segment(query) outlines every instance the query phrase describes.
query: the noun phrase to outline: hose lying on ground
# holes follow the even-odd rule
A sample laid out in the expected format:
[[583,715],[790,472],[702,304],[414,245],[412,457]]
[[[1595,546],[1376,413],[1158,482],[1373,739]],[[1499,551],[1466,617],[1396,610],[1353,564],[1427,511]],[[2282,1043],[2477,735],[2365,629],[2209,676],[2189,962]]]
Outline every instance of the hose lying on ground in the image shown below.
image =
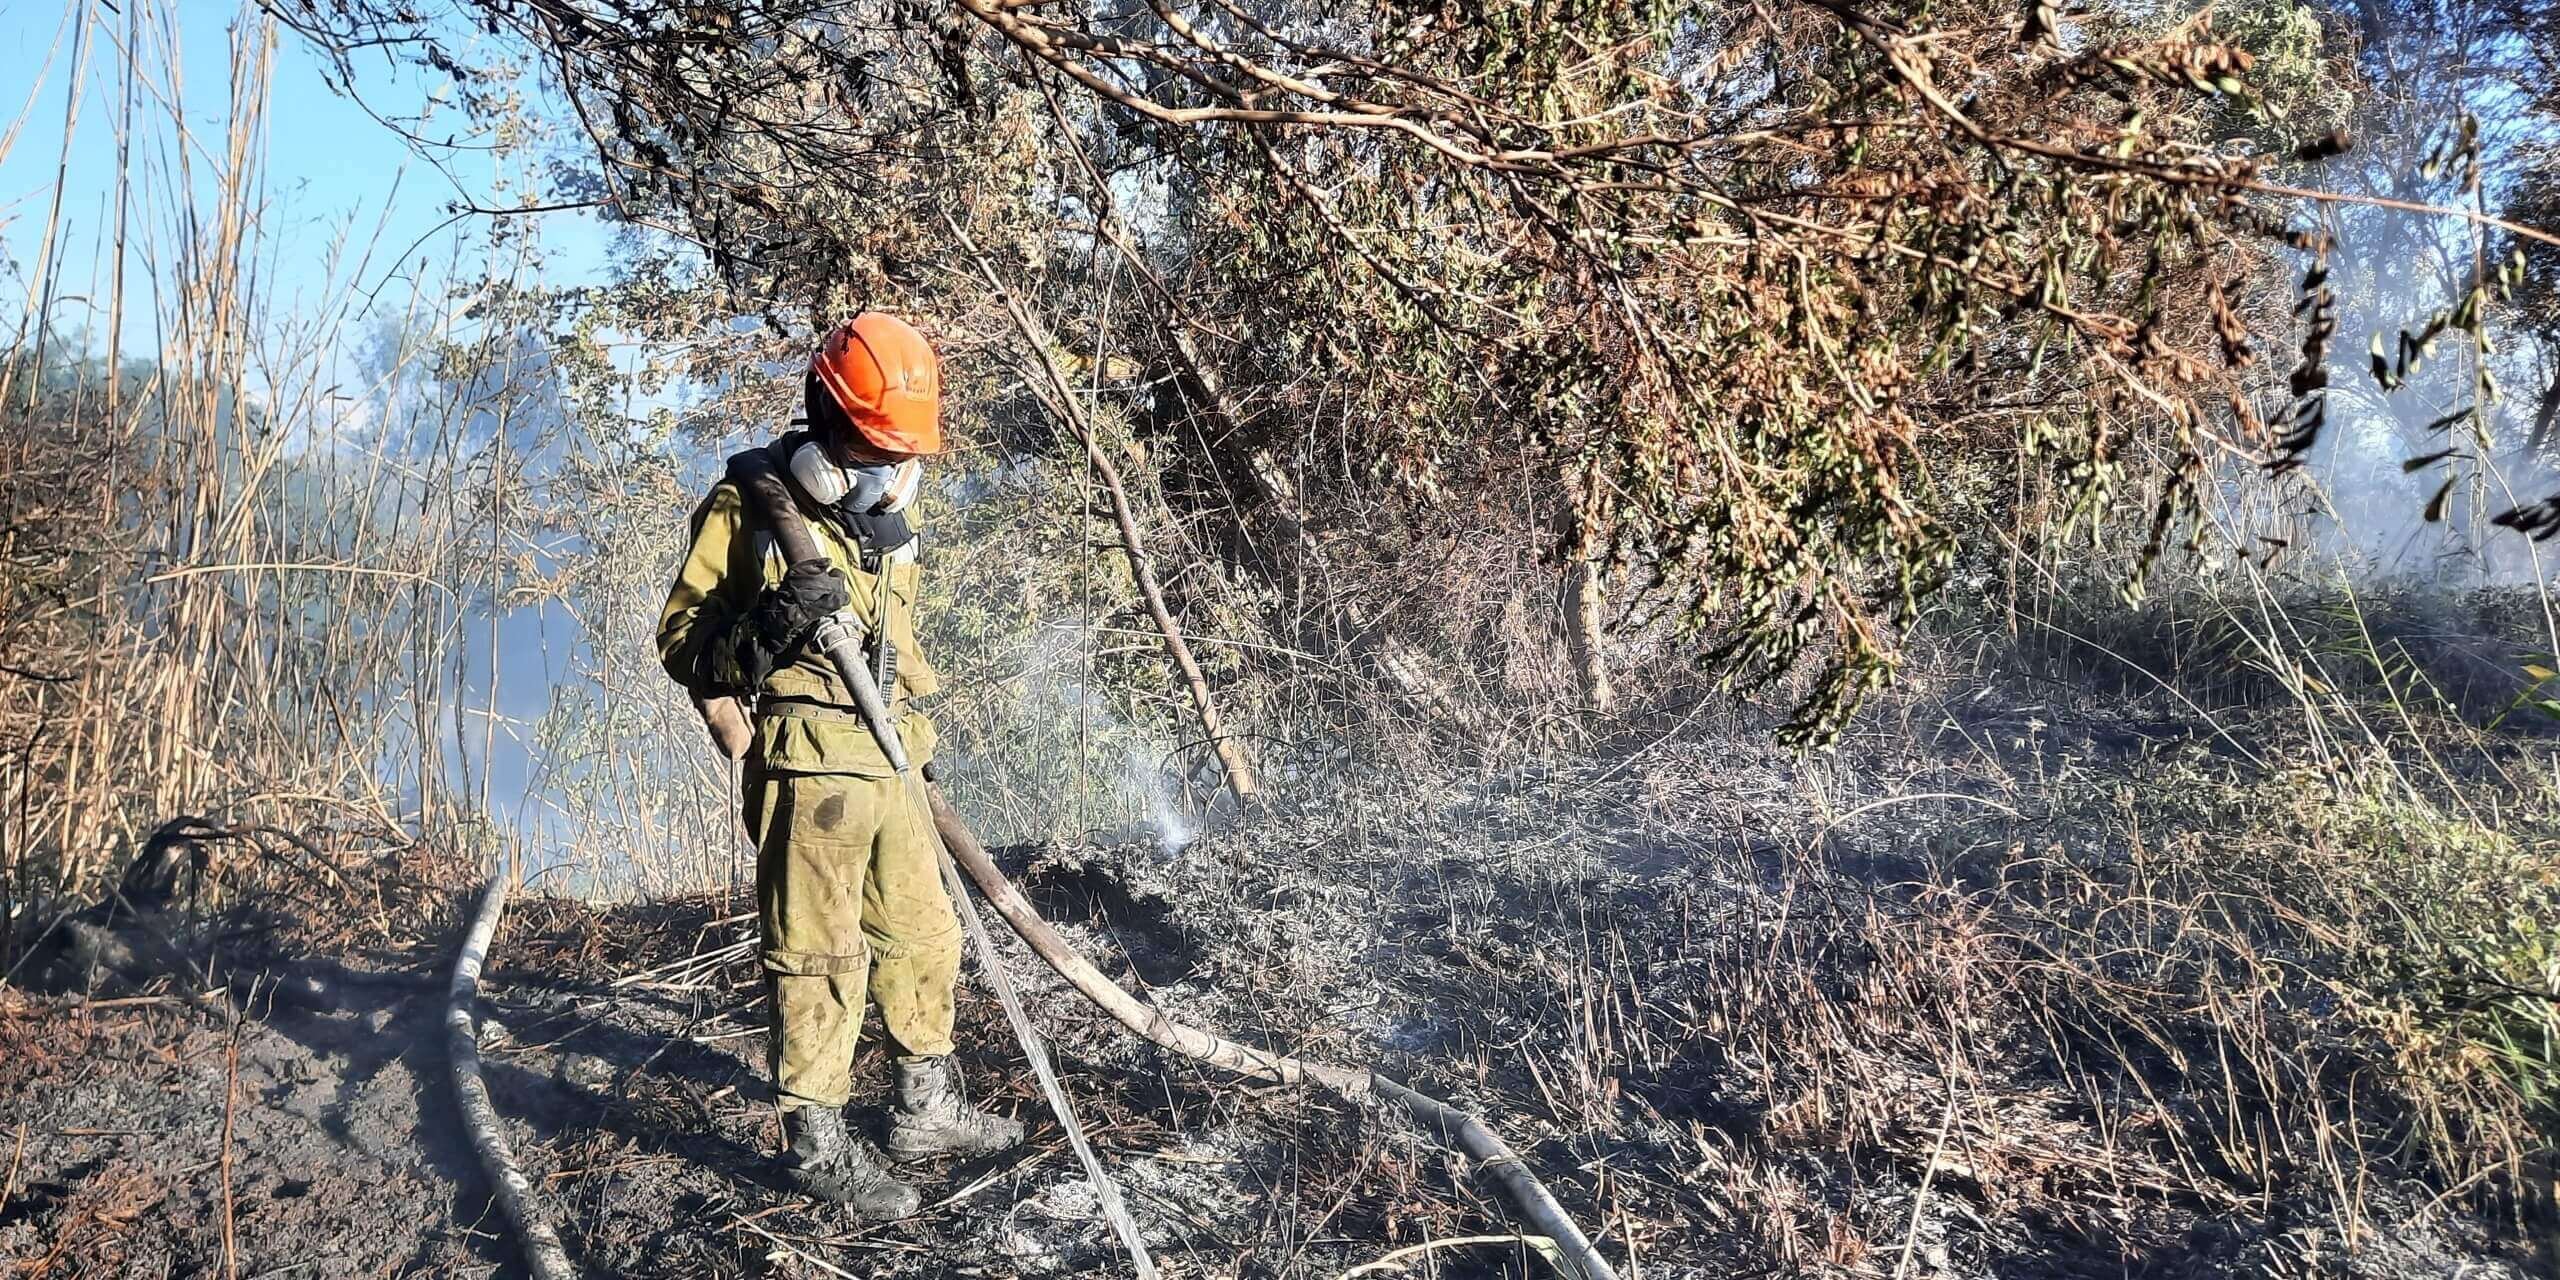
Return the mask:
[[514,1228],[530,1274],[537,1280],[573,1280],[574,1274],[558,1236],[543,1215],[530,1183],[521,1172],[483,1081],[477,1036],[471,1012],[484,962],[509,892],[509,874],[502,870],[490,878],[479,899],[476,914],[456,957],[446,1015],[452,1080],[465,1127],[480,1164],[493,1185],[502,1210]]
[[[1247,1046],[1174,1020],[1122,988],[1073,949],[1002,872],[936,788],[927,788],[935,822],[954,861],[1019,937],[1071,986],[1125,1027],[1166,1050],[1249,1078],[1276,1083],[1319,1083],[1353,1100],[1366,1096],[1389,1101],[1446,1137],[1480,1164],[1531,1228],[1555,1241],[1559,1257],[1584,1280],[1616,1280],[1616,1273],[1546,1188],[1502,1139],[1477,1118],[1374,1072],[1312,1062]],[[517,1165],[481,1076],[477,1039],[470,1014],[486,954],[507,898],[508,876],[492,876],[456,960],[447,1017],[454,1083],[467,1131],[536,1280],[571,1280],[566,1254]]]
[[1616,1280],[1616,1273],[1541,1182],[1499,1136],[1477,1118],[1375,1072],[1311,1062],[1250,1047],[1174,1020],[1124,989],[1076,952],[993,862],[937,788],[928,789],[934,818],[948,852],[997,912],[1044,962],[1127,1029],[1170,1051],[1250,1078],[1277,1083],[1318,1082],[1354,1100],[1367,1095],[1391,1102],[1421,1122],[1440,1131],[1478,1163],[1535,1231],[1553,1239],[1562,1258],[1583,1280]]

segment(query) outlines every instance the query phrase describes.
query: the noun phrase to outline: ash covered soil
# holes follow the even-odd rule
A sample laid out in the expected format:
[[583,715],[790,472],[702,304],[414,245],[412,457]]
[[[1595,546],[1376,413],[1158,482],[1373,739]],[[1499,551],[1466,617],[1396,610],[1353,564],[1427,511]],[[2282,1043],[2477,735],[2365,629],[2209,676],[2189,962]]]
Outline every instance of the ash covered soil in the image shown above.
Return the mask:
[[[2020,775],[2077,768],[2098,779],[2236,767],[2213,735],[1974,711],[1814,762],[1693,727],[1603,745],[1594,760],[1423,794],[1336,793],[1169,849],[1151,840],[998,850],[998,858],[1089,957],[1179,1018],[1312,1059],[1368,1065],[1483,1115],[1630,1276],[2531,1275],[2548,1262],[2498,1209],[2390,1161],[2390,1091],[2365,1079],[2350,1161],[2252,1159],[2197,1135],[2282,1125],[2281,1099],[2236,1101],[2210,1050],[2226,1045],[2166,1000],[2155,1015],[2066,1005],[2054,988],[1962,972],[1998,949],[1990,912],[1949,908],[1937,862],[1952,847],[2016,843]],[[182,911],[114,927],[167,940],[167,964],[101,967],[52,928],[0,995],[0,1273],[12,1277],[521,1275],[462,1134],[446,1077],[442,987],[468,884],[426,852],[337,851],[326,880],[201,920]],[[480,1009],[489,1083],[521,1157],[584,1275],[641,1277],[1129,1274],[1084,1179],[977,977],[963,991],[962,1063],[974,1096],[1031,1124],[1029,1143],[1004,1156],[911,1167],[929,1207],[912,1221],[861,1227],[781,1189],[743,895],[612,906],[520,898],[499,932]],[[1144,1045],[1086,1006],[1008,935],[1001,944],[1075,1100],[1168,1276],[1554,1275],[1473,1170],[1403,1118],[1313,1091],[1242,1084]],[[2309,1001],[2298,1027],[2262,1011],[2307,1059],[2361,1072],[2366,1048],[2326,1036]],[[858,1065],[857,1116],[882,1105],[887,1065],[876,1042]]]

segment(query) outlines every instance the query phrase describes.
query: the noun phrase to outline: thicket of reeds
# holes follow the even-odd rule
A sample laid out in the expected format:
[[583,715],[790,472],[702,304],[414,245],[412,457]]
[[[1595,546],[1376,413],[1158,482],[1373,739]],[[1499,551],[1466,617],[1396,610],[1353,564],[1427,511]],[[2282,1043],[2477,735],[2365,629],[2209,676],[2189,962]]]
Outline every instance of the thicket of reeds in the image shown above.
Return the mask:
[[[56,184],[0,371],[0,532],[9,565],[0,612],[0,736],[6,739],[0,842],[12,915],[36,898],[94,894],[159,823],[180,813],[373,845],[431,839],[476,857],[541,844],[532,861],[630,869],[641,878],[701,877],[729,844],[725,783],[698,753],[671,751],[666,697],[612,702],[616,687],[656,689],[663,677],[627,668],[634,646],[587,643],[626,631],[627,597],[582,596],[567,571],[597,558],[575,524],[553,514],[610,459],[574,449],[550,359],[526,338],[534,304],[514,294],[529,257],[503,235],[454,241],[439,269],[453,295],[414,294],[390,315],[365,308],[401,249],[350,231],[317,245],[269,227],[262,164],[276,34],[250,15],[233,27],[227,86],[182,84],[175,12],[162,5],[66,7],[49,74],[79,86],[62,121],[17,121],[6,146],[113,149],[118,161],[106,224],[75,227],[77,192]],[[495,700],[530,657],[567,677],[542,715],[511,714]],[[326,284],[288,301],[275,294],[279,263],[290,256]],[[225,889],[258,874],[242,844],[214,868]],[[227,120],[220,138],[190,132],[185,111]]]

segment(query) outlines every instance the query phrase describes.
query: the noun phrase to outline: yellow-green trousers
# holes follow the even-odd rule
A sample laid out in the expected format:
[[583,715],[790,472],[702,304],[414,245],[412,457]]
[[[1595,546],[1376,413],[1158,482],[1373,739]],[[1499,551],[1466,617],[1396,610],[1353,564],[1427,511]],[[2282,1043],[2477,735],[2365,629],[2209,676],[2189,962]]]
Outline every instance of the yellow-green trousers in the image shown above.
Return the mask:
[[961,955],[961,932],[941,879],[937,852],[900,779],[836,774],[795,774],[750,769],[745,786],[745,817],[758,851],[758,901],[771,1009],[769,1060],[780,1107],[843,1106],[850,1096],[852,1058],[860,1035],[866,991],[901,1054],[935,1056],[951,1053],[955,983]]

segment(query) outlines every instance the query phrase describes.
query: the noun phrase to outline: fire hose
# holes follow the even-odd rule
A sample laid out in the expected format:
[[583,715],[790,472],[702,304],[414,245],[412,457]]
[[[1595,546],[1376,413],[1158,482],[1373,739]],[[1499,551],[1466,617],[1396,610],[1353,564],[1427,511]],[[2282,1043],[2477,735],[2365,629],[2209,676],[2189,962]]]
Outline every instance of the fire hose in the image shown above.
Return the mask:
[[1555,1242],[1559,1255],[1582,1280],[1617,1280],[1614,1271],[1547,1188],[1498,1134],[1476,1117],[1375,1072],[1308,1061],[1247,1046],[1172,1019],[1120,986],[1071,948],[996,865],[936,789],[930,793],[934,819],[947,851],[1000,915],[1043,961],[1090,1001],[1134,1033],[1172,1052],[1252,1079],[1272,1083],[1319,1083],[1353,1101],[1368,1095],[1391,1103],[1455,1143],[1492,1180],[1525,1222]]
[[[946,884],[993,988],[1074,1148],[1141,1277],[1153,1277],[1154,1267],[1115,1187],[1090,1147],[960,876],[964,875],[1031,951],[1082,995],[1132,1032],[1167,1050],[1250,1079],[1279,1084],[1319,1083],[1354,1102],[1370,1097],[1393,1104],[1471,1158],[1532,1230],[1554,1242],[1549,1258],[1579,1280],[1617,1280],[1616,1272],[1526,1163],[1483,1120],[1374,1071],[1318,1063],[1259,1049],[1177,1021],[1119,985],[1073,949],[1005,875],[907,755],[882,691],[861,657],[860,637],[846,613],[822,621],[810,641],[836,668],[920,816],[929,814]],[[505,1151],[503,1132],[484,1139],[496,1127],[483,1090],[476,1113],[466,1099],[465,1118],[534,1271],[544,1280],[567,1275],[558,1242]],[[820,557],[786,482],[761,449],[731,458],[729,477],[773,533],[788,562]],[[455,974],[453,1021],[457,1086],[463,1082],[462,1054],[470,1049],[472,1083],[477,1083],[477,1050],[470,1045],[464,966],[476,978],[478,959],[504,900],[503,872],[484,897],[482,916]],[[743,751],[745,722],[735,703],[722,698],[703,704],[704,717],[724,745]]]

